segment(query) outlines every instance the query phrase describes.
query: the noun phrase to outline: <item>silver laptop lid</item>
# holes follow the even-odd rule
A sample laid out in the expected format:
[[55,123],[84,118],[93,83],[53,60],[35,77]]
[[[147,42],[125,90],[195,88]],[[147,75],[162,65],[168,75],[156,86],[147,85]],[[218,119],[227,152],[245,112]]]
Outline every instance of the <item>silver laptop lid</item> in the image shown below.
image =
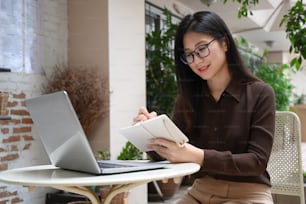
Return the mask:
[[34,98],[26,100],[26,104],[32,118],[34,125],[40,137],[52,164],[58,167],[73,170],[97,174],[100,174],[101,172],[81,125],[71,103],[67,93],[63,91],[53,93],[44,95]]

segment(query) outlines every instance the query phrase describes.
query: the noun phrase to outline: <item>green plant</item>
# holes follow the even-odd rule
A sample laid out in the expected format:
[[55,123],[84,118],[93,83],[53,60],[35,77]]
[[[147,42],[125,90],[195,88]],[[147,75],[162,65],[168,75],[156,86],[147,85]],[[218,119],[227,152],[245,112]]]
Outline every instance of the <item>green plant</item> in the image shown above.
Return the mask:
[[98,159],[101,160],[109,160],[110,158],[110,152],[108,151],[104,151],[100,150],[102,151],[98,151]]
[[141,160],[143,157],[143,155],[141,151],[135,147],[132,143],[128,141],[125,145],[120,153],[117,158],[119,160]]
[[306,60],[306,25],[305,27],[306,21],[306,11],[305,6],[302,1],[303,0],[298,0],[293,7],[291,7],[288,13],[289,14],[284,15],[281,21],[280,26],[281,26],[286,23],[286,32],[291,44],[289,49],[290,53],[293,53],[298,54],[298,57],[293,58],[291,61],[291,66],[294,66],[299,70],[300,67],[302,62],[302,58]]
[[[303,5],[303,0],[297,0],[294,5],[288,11],[288,13],[283,16],[281,20],[280,27],[284,24],[286,24],[286,32],[291,44],[289,50],[290,53],[298,54],[298,57],[294,57],[290,62],[291,68],[295,67],[297,71],[301,68],[302,60],[306,58],[306,25],[305,27],[306,21],[306,7],[304,3]],[[249,14],[252,15],[251,6],[254,6],[259,3],[259,0],[232,0],[233,2],[237,2],[241,4],[241,8],[239,8],[238,13],[238,18],[247,17]],[[224,0],[223,3],[226,4],[229,0]]]
[[[241,4],[241,6],[238,11],[238,18],[245,17],[249,15],[253,15],[252,11],[250,9],[251,6],[256,6],[254,5],[258,4],[259,0],[232,0],[233,2],[237,2],[236,1]],[[227,3],[227,0],[224,0],[223,2],[224,4]]]
[[276,110],[282,111],[289,110],[289,107],[291,103],[290,99],[292,96],[292,92],[293,86],[287,74],[286,75],[286,70],[288,70],[289,66],[285,64],[280,66],[280,65],[275,64],[266,62],[262,62],[258,67],[257,65],[255,72],[256,76],[263,80],[265,82],[271,85],[274,90],[276,99]]
[[154,30],[146,35],[146,52],[147,68],[146,72],[147,100],[147,106],[149,110],[153,110],[159,113],[166,113],[170,115],[172,110],[177,92],[175,71],[174,64],[173,48],[173,44],[175,33],[177,29],[177,25],[172,22],[171,18],[172,18],[171,14],[167,9],[163,12],[166,17],[163,29],[159,30]]
[[292,90],[293,86],[288,75],[291,71],[290,66],[286,64],[282,65],[266,62],[265,57],[268,52],[266,51],[261,55],[259,54],[257,49],[253,45],[249,44],[245,38],[236,38],[235,41],[239,49],[244,62],[247,67],[259,78],[265,82],[271,85],[274,90],[276,99],[276,109],[280,111],[289,110],[289,105],[291,104],[291,100],[290,100],[293,96]]

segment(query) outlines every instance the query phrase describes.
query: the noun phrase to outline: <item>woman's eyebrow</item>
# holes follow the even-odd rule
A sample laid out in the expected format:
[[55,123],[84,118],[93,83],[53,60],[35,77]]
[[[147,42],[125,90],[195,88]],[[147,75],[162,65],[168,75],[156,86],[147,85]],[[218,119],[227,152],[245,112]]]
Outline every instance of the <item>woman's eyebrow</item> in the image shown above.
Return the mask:
[[201,40],[203,41],[199,41],[199,42],[195,44],[195,48],[196,48],[200,45],[207,44],[210,42],[208,40],[208,42],[205,40]]
[[192,51],[198,47],[199,46],[204,44],[204,45],[209,43],[205,40],[201,40],[203,41],[199,41],[199,42],[195,44],[194,49],[188,48],[184,48],[183,51]]

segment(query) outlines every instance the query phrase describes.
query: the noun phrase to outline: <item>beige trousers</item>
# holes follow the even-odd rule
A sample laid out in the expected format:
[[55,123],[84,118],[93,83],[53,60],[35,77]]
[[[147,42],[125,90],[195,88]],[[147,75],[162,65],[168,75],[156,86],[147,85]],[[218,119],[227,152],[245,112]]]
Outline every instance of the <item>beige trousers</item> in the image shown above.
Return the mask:
[[227,181],[223,180],[219,180],[209,177],[203,177],[205,178],[196,179],[192,187],[183,197],[177,204],[273,204],[273,200],[269,186],[262,184],[251,183],[235,182]]

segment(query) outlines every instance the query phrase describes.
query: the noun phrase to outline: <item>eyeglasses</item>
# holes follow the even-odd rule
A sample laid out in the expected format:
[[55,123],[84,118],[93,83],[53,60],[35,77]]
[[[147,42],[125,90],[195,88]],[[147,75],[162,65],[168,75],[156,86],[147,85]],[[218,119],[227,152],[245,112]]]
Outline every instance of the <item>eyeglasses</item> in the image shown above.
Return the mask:
[[195,49],[194,51],[182,54],[180,57],[180,60],[185,64],[190,64],[194,62],[194,55],[202,59],[206,57],[210,54],[209,45],[217,39],[214,39],[209,42],[210,43],[200,45],[196,48]]

